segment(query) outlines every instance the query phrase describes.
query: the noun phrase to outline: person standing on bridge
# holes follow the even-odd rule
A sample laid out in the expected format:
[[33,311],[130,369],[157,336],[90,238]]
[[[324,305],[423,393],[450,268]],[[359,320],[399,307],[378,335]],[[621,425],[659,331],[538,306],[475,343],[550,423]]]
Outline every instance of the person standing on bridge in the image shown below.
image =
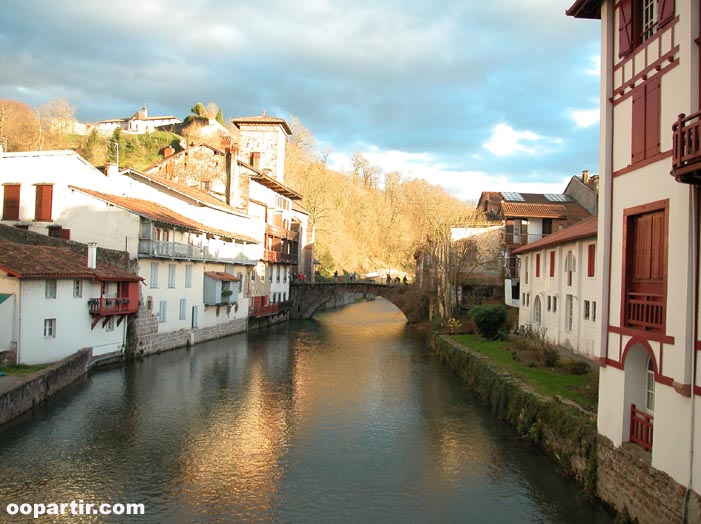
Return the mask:
[[338,272],[337,269],[334,273],[333,277],[335,282],[339,281],[338,280]]
[[403,282],[405,286],[408,285],[408,280],[406,275],[404,275],[403,280]]
[[389,273],[387,273],[386,278],[386,285],[390,285],[392,281],[392,279]]

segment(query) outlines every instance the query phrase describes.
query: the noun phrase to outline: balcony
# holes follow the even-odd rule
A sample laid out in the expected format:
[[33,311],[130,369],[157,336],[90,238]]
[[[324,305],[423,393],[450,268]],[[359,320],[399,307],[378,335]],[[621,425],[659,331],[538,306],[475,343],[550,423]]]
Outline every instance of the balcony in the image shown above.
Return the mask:
[[676,123],[672,125],[673,137],[673,145],[672,168],[670,174],[675,178],[677,182],[691,184],[701,184],[701,111],[688,116],[680,114]]
[[123,297],[116,297],[110,298],[103,297],[99,298],[90,298],[88,301],[88,307],[90,315],[101,317],[113,315],[119,315],[136,313],[138,309],[138,302],[132,302],[129,298]]
[[549,235],[540,233],[534,234],[523,233],[523,234],[506,232],[504,235],[504,244],[520,245],[527,244],[534,242],[543,238]]
[[269,250],[265,250],[263,260],[266,262],[274,262],[281,263],[297,265],[298,259],[297,255],[283,253],[276,251]]
[[181,243],[146,239],[139,239],[139,255],[145,255],[175,259],[198,260],[212,260],[217,258],[208,252],[208,247],[198,247],[193,245]]
[[289,230],[282,227],[269,224],[266,224],[266,234],[276,237],[292,241],[297,241],[299,237],[299,233],[295,231]]
[[631,410],[630,433],[630,441],[639,445],[647,451],[651,450],[653,438],[653,417],[646,413],[637,409],[635,404],[631,404]]
[[629,292],[626,294],[625,313],[625,325],[628,327],[652,331],[664,331],[665,321],[665,305],[663,295],[646,293]]

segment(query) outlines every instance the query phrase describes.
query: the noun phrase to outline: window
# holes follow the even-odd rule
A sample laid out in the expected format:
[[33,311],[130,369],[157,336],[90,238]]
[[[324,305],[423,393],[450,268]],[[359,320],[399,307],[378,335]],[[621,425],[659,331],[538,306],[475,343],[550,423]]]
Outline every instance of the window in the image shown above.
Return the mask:
[[659,154],[660,150],[660,76],[656,75],[633,89],[632,102],[632,131],[631,135],[632,145],[631,163],[636,163]]
[[566,295],[566,331],[571,332],[573,327],[573,295]]
[[167,320],[167,301],[160,301],[159,306],[159,311],[158,316],[159,322],[166,322]]
[[53,186],[45,184],[38,184],[34,187],[36,188],[35,211],[35,221],[51,221],[52,211],[52,198]]
[[2,220],[19,220],[20,196],[20,184],[4,184],[3,201],[3,207]]
[[589,320],[590,318],[590,304],[591,304],[589,300],[585,300],[584,303],[584,318],[585,320]]
[[181,299],[179,305],[179,320],[185,320],[186,318],[186,307],[187,307],[186,303],[186,299]]
[[557,296],[553,296],[552,298],[552,302],[553,306],[552,311],[555,312],[557,311]]
[[539,278],[540,276],[540,254],[536,254],[535,257],[535,274],[536,278]]
[[524,263],[525,269],[525,276],[524,278],[525,284],[528,284],[529,276],[529,258],[527,255],[525,258],[525,265]]
[[534,297],[534,320],[536,324],[540,324],[541,322],[542,315],[541,310],[541,302],[539,296]]
[[45,299],[55,299],[57,295],[57,280],[50,279],[45,281]]
[[674,0],[621,0],[618,13],[619,19],[619,57],[626,56],[651,37],[674,17]]
[[555,252],[553,249],[549,254],[549,276],[554,278],[555,274]]
[[[623,326],[651,331],[664,332],[666,320],[667,228],[666,200],[625,211],[624,234],[625,258],[624,265],[625,283],[624,297],[625,302]],[[646,211],[651,207],[661,205],[665,208],[652,211],[632,214],[639,210]]]
[[169,264],[168,269],[168,288],[175,288],[175,277],[176,265],[174,264]]
[[157,288],[158,286],[158,268],[159,264],[157,263],[151,263],[150,270],[150,288]]
[[573,274],[576,270],[576,260],[574,255],[572,251],[569,251],[566,258],[565,263],[565,270],[567,277],[567,286],[572,286],[573,278]]
[[192,307],[191,326],[193,328],[197,328],[198,326],[198,306],[194,306]]
[[44,338],[56,338],[56,321],[55,317],[50,319],[44,319]]
[[547,296],[547,301],[546,299],[547,306],[547,310],[548,312],[551,311],[552,302],[551,300],[551,296]]
[[596,244],[589,244],[587,247],[587,277],[595,277],[595,252]]
[[82,280],[74,280],[73,283],[73,297],[76,298],[81,298],[82,296]]
[[655,385],[654,366],[651,358],[649,356],[648,359],[646,369],[646,409],[650,412],[654,412],[655,396]]
[[185,268],[185,288],[191,288],[192,286],[192,270],[193,266],[191,265],[186,265]]
[[251,152],[250,155],[250,159],[249,164],[253,167],[257,169],[261,168],[260,167],[260,152]]
[[591,305],[591,318],[592,322],[595,322],[596,320],[596,302],[592,302]]
[[108,332],[113,331],[115,325],[114,316],[109,316],[107,322],[105,329]]

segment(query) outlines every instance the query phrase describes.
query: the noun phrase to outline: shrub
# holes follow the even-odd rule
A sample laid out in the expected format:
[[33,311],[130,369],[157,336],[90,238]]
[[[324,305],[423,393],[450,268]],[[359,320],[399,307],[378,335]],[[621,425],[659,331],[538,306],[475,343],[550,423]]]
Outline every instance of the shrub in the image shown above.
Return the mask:
[[504,330],[507,314],[506,306],[502,305],[484,305],[474,307],[469,313],[480,335],[487,340],[494,340],[498,339]]
[[590,372],[590,368],[589,364],[583,361],[575,360],[570,360],[565,363],[565,368],[568,374],[575,375],[584,375]]
[[545,348],[543,352],[544,362],[545,366],[552,367],[558,364],[559,358],[559,353],[557,349],[551,348]]

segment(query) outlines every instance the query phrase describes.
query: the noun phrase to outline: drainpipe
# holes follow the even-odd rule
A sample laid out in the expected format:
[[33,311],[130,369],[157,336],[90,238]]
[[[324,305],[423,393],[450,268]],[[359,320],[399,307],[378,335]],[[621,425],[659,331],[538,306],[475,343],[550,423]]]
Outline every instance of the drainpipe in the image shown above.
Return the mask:
[[693,318],[690,344],[689,342],[690,352],[691,378],[691,408],[689,444],[689,478],[684,499],[683,523],[687,523],[689,501],[692,489],[693,475],[694,446],[695,430],[695,401],[696,395],[695,391],[696,377],[696,342],[698,334],[698,319],[699,283],[698,279],[699,269],[699,220],[701,220],[701,211],[699,207],[701,190],[698,186],[694,186],[691,192],[691,237],[691,242],[693,257],[692,283],[694,292]]

